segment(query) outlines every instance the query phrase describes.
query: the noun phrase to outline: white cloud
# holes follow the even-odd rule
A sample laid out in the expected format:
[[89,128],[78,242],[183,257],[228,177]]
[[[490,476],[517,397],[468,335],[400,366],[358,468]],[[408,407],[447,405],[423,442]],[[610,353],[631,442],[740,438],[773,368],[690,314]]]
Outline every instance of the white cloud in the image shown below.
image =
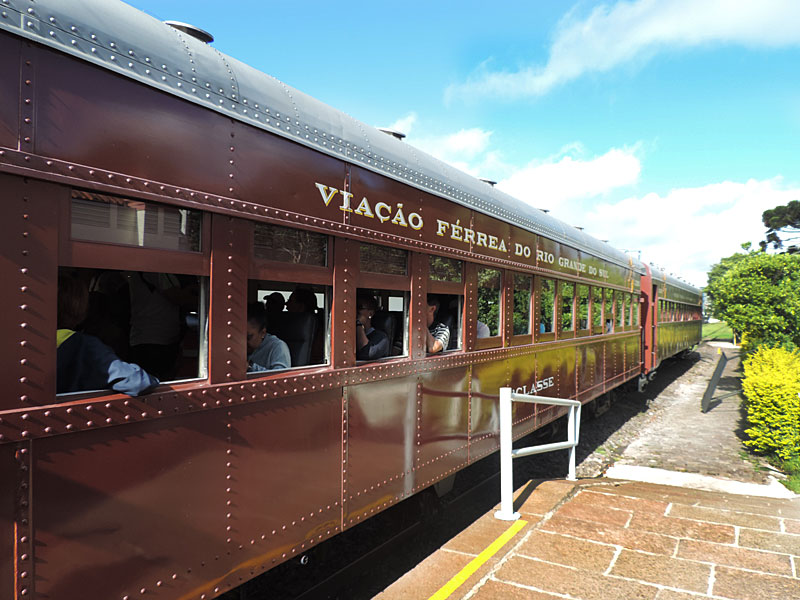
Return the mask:
[[492,132],[478,128],[463,129],[455,133],[438,136],[409,137],[408,143],[433,156],[461,170],[476,176],[486,176],[480,171],[487,161],[491,164],[499,164],[499,155],[495,152],[489,152],[489,146]]
[[418,118],[416,112],[412,112],[404,117],[400,118],[385,128],[395,131],[401,132],[408,136],[411,132]]
[[451,86],[445,94],[448,99],[455,97],[494,96],[504,98],[513,98],[543,95],[555,87],[588,73],[608,71],[620,65],[634,61],[645,61],[659,52],[715,44],[736,44],[751,47],[778,47],[800,44],[800,2],[792,0],[638,0],[595,7],[587,17],[580,18],[575,10],[566,15],[556,30],[547,62],[544,66],[528,66],[515,71],[490,71],[486,62],[464,83]]
[[638,147],[622,149],[613,148],[603,155],[585,159],[579,157],[583,152],[579,145],[572,144],[567,155],[552,157],[544,161],[535,161],[523,168],[516,171],[497,185],[499,189],[538,208],[547,208],[555,211],[570,200],[583,200],[603,195],[615,189],[637,183],[641,169],[641,163],[636,154]]
[[641,259],[662,267],[668,272],[682,277],[696,286],[705,286],[707,269],[722,258],[741,250],[741,244],[749,241],[755,245],[765,236],[760,214],[765,210],[800,198],[800,188],[785,185],[781,177],[766,180],[750,180],[744,183],[727,181],[694,188],[675,189],[663,196],[653,193],[638,197],[631,197],[615,203],[603,203],[595,205],[586,217],[587,232],[599,238],[607,239],[614,247],[641,250]]

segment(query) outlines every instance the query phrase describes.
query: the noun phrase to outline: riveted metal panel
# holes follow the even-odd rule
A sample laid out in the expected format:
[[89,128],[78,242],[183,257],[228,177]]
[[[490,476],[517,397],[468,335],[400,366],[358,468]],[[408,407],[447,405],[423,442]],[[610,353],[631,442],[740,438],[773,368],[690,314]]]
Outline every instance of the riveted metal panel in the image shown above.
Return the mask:
[[[515,392],[525,394],[533,394],[536,387],[536,355],[531,351],[512,358],[507,359],[510,371],[509,385]],[[536,406],[532,404],[513,402],[512,407],[513,437],[517,439],[535,428],[536,424],[535,414]]]
[[[314,226],[313,217],[340,223],[344,222],[344,214],[339,208],[346,183],[345,166],[343,162],[298,144],[291,143],[278,136],[266,134],[261,130],[234,122],[234,146],[247,151],[237,153],[232,157],[231,172],[242,197],[275,210],[262,212],[265,217],[283,218],[282,210],[305,215],[298,225]],[[332,196],[327,206],[316,183],[326,186]]]
[[417,483],[414,467],[416,458],[418,411],[417,388],[418,382],[416,376],[347,387],[348,411],[346,482],[344,489],[344,527],[351,526],[415,492]]
[[505,260],[512,259],[513,243],[511,237],[511,225],[478,212],[473,212],[472,223],[472,229],[474,233],[474,237],[470,244],[472,252],[477,254]]
[[341,496],[340,481],[341,465],[342,389],[335,389],[234,407],[229,410],[231,440],[227,465],[232,476],[228,507],[230,533],[227,548],[236,558],[238,564],[229,582],[236,585],[253,576],[341,531]]
[[603,342],[591,342],[582,344],[576,347],[577,371],[578,398],[582,400],[592,398],[603,393],[602,387],[604,370],[603,359]]
[[[565,398],[573,397],[575,392],[575,349],[571,346],[564,346],[536,352],[536,381],[542,383],[542,388],[537,395]],[[537,427],[547,423],[566,413],[567,409],[555,406],[537,405],[536,410]]]
[[56,295],[57,267],[55,250],[58,246],[57,209],[59,201],[68,201],[69,196],[66,188],[13,176],[0,174],[0,187],[5,215],[0,224],[0,272],[4,276],[5,291],[0,296],[0,324],[4,333],[0,342],[0,350],[5,362],[0,377],[0,385],[5,392],[0,398],[0,409],[26,407],[53,403],[55,393],[56,333]]
[[427,373],[420,378],[419,388],[420,400],[418,407],[416,451],[417,487],[423,488],[455,472],[466,465],[468,460],[469,390],[470,369],[462,367]]
[[35,442],[33,462],[33,508],[36,561],[36,597],[70,599],[139,597],[143,593],[158,599],[176,598],[188,593],[213,593],[210,582],[229,572],[235,557],[228,554],[226,506],[235,473],[227,464],[231,432],[226,426],[225,409],[44,439]]
[[427,296],[429,273],[429,259],[427,255],[413,252],[410,259],[411,293],[409,321],[409,354],[411,359],[416,360],[422,359],[426,356],[427,340],[426,334],[427,328]]
[[246,366],[246,311],[248,260],[252,243],[252,224],[242,220],[215,214],[212,219],[211,300],[209,312],[209,353],[210,361],[209,372],[211,381],[215,383],[241,380],[245,378]]
[[470,425],[470,462],[477,460],[499,448],[499,389],[507,384],[509,377],[507,361],[498,360],[484,363],[474,364],[472,371]]
[[9,148],[17,148],[19,137],[20,115],[20,85],[21,81],[20,70],[20,41],[0,31],[0,79],[3,83],[0,87],[0,145]]
[[35,121],[36,129],[35,152],[48,157],[178,186],[187,186],[210,193],[237,197],[236,181],[231,177],[231,162],[235,154],[235,139],[231,138],[232,127],[229,119],[163,93],[157,93],[132,81],[45,49],[39,49],[34,59],[36,71]]
[[464,338],[462,341],[466,350],[471,350],[475,348],[477,336],[477,297],[478,293],[477,276],[477,264],[470,262],[465,263],[464,275],[466,282],[464,304]]
[[25,560],[21,559],[18,537],[22,532],[17,533],[21,524],[17,512],[21,498],[28,501],[28,494],[22,495],[23,491],[20,485],[20,471],[15,456],[16,446],[12,444],[0,445],[0,481],[4,482],[0,496],[0,597],[7,598],[13,598],[16,583],[15,574],[21,566],[24,570],[24,565],[34,566],[29,554],[25,553]]
[[332,346],[331,351],[331,360],[335,368],[355,366],[355,332],[357,279],[359,260],[358,242],[341,238],[335,238],[334,243],[334,281],[333,285],[334,295],[332,306],[331,331]]

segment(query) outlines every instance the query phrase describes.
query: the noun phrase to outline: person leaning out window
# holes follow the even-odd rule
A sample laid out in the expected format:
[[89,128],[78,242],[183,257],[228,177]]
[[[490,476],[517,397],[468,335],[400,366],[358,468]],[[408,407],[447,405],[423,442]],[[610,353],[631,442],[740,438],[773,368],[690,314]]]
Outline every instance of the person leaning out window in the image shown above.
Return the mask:
[[427,300],[427,310],[426,314],[428,330],[426,332],[426,345],[428,353],[439,353],[446,349],[449,343],[450,331],[446,325],[437,319],[440,306],[440,301],[435,295],[428,295]]
[[386,333],[372,327],[372,319],[378,308],[376,299],[372,296],[358,294],[357,301],[356,342],[356,360],[376,360],[388,356],[391,348],[391,343]]

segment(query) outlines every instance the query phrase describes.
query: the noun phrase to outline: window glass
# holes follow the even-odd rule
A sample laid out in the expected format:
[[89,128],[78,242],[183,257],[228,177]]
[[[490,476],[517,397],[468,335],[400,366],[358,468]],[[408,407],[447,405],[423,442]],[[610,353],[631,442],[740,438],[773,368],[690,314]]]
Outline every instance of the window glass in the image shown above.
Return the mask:
[[600,327],[602,324],[602,288],[596,287],[592,287],[592,306],[591,310],[592,314],[592,321],[593,327]]
[[[70,355],[68,346],[59,345],[58,362],[59,368],[58,393],[85,391],[113,387],[117,391],[132,392],[116,386],[124,377],[125,365],[119,373],[100,373],[96,370],[100,363],[107,365],[115,358],[142,369],[164,382],[207,377],[208,278],[182,274],[59,267],[58,329],[78,332],[83,338],[102,341],[103,359],[86,365],[79,355]],[[72,364],[68,370],[64,371],[64,364]]]
[[408,252],[405,250],[384,246],[365,243],[360,244],[360,267],[362,272],[396,275],[407,275],[408,271]]
[[624,326],[625,322],[624,314],[625,308],[624,296],[626,296],[621,292],[615,290],[614,294],[616,306],[617,322],[620,327]]
[[71,238],[77,240],[111,243],[137,247],[194,252],[201,252],[202,213],[198,211],[85,191],[73,190],[71,204]]
[[636,300],[633,312],[633,322],[634,326],[640,326],[640,321],[641,305],[638,301],[638,297],[635,297]]
[[582,284],[578,284],[577,289],[578,296],[577,311],[577,326],[579,330],[585,330],[589,328],[588,314],[589,308],[589,287]]
[[357,326],[355,344],[357,360],[376,360],[389,357],[407,355],[408,307],[408,292],[389,290],[358,288],[357,293],[356,316],[361,325]]
[[567,282],[560,282],[561,292],[561,331],[573,331],[573,316],[574,294],[574,284]]
[[[271,364],[265,364],[256,360],[249,360],[250,371],[259,371],[311,365],[328,364],[329,360],[329,323],[331,290],[330,286],[278,281],[248,280],[248,303],[251,312],[261,312],[255,305],[259,304],[265,312],[265,324],[266,332],[281,342],[269,339],[264,343],[280,349],[275,352],[284,352],[282,344],[286,344],[290,355],[290,364],[283,366],[277,361]],[[263,349],[258,353],[258,346],[249,340],[247,351],[249,358],[256,352],[260,355],[265,353]]]
[[630,327],[633,323],[632,318],[632,314],[635,308],[634,301],[634,296],[630,293],[626,298],[626,304],[627,302],[626,311],[626,324]]
[[[502,284],[502,273],[499,269],[485,268],[478,268],[478,274],[477,314],[479,337],[492,337],[500,335],[501,302]],[[484,329],[481,324],[485,325],[488,330]],[[485,335],[481,335],[482,329]]]
[[530,303],[533,278],[528,275],[514,274],[513,334],[516,335],[531,334]]
[[257,258],[288,263],[310,265],[323,267],[327,265],[327,251],[328,237],[322,234],[263,223],[256,223],[254,229],[254,256]]
[[540,320],[539,329],[540,333],[550,333],[555,331],[555,321],[554,317],[555,301],[555,284],[554,280],[542,278],[540,281]]
[[612,290],[604,289],[604,320],[605,318],[604,329],[605,333],[612,333],[614,330],[613,294]]
[[437,281],[462,282],[463,265],[462,261],[454,259],[431,255],[429,257],[429,278],[433,281]]

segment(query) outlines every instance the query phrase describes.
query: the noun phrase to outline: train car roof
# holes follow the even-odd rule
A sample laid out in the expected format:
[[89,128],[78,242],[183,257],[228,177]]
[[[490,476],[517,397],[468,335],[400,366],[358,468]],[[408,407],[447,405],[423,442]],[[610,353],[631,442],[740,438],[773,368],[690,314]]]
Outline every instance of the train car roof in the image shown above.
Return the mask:
[[353,118],[217,50],[203,41],[116,0],[38,0],[35,4],[25,0],[4,0],[0,7],[0,28],[59,50],[251,125],[378,173],[586,252],[615,264],[644,273],[644,264],[621,251],[411,146]]

